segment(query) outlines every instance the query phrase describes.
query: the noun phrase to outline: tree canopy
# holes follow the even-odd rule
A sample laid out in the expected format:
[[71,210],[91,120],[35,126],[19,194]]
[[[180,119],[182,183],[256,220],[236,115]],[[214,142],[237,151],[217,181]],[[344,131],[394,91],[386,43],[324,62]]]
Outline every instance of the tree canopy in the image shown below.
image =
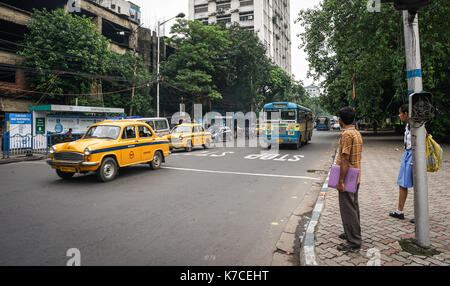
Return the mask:
[[[317,9],[302,10],[299,14],[297,22],[305,28],[305,32],[299,35],[302,40],[310,65],[310,75],[317,79],[324,78],[323,86],[327,92],[321,98],[321,104],[334,115],[340,108],[351,104],[352,76],[356,81],[356,109],[358,118],[380,124],[387,117],[396,117],[400,105],[408,102],[405,53],[402,13],[394,8],[392,3],[382,4],[381,13],[368,12],[366,0],[343,1],[337,0],[323,0]],[[430,5],[419,10],[419,22],[421,45],[424,90],[432,92],[434,96],[434,104],[438,111],[432,129],[436,136],[444,137],[450,128],[450,113],[444,106],[448,106],[448,100],[445,94],[449,92],[448,54],[450,49],[449,40],[449,31],[445,23],[449,13],[449,6],[444,4],[444,0],[436,0]]]
[[[166,84],[170,84],[172,88],[166,88],[165,91],[183,99],[186,104],[200,103],[205,105],[206,109],[214,107],[229,111],[240,111],[261,110],[264,104],[273,100],[288,100],[295,99],[293,95],[293,85],[290,77],[282,70],[273,64],[267,56],[265,47],[254,32],[245,29],[236,24],[234,24],[227,28],[221,25],[215,26],[207,26],[198,21],[179,20],[172,28],[173,37],[169,41],[176,48],[175,52],[163,65],[163,74]],[[181,97],[180,92],[184,92]]]
[[[24,35],[23,48],[17,53],[24,57],[24,69],[27,74],[28,87],[37,94],[30,96],[40,102],[47,101],[64,104],[74,104],[74,97],[78,98],[80,105],[123,107],[128,111],[133,105],[138,114],[147,115],[152,112],[149,85],[150,76],[140,57],[134,58],[133,53],[129,52],[122,55],[114,53],[108,49],[110,41],[100,34],[90,18],[67,13],[62,9],[50,11],[44,10],[34,10],[32,16],[34,20],[28,25],[28,32]],[[131,101],[131,89],[133,85],[137,86],[135,98]],[[136,61],[136,75],[134,75],[134,65]]]

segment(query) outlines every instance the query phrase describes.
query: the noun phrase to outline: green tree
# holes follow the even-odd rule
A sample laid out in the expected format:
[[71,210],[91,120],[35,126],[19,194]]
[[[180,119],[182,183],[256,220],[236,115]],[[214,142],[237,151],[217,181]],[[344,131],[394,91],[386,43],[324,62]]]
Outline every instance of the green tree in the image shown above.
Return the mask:
[[222,99],[222,95],[218,88],[214,79],[214,75],[224,73],[227,69],[228,63],[225,55],[230,43],[228,39],[228,31],[219,26],[204,26],[201,22],[197,21],[178,20],[178,23],[172,26],[171,33],[175,35],[168,42],[176,48],[176,52],[170,56],[168,60],[163,67],[163,73],[167,82],[186,92],[185,98],[187,102],[192,104],[197,103],[208,104],[212,101]]
[[274,65],[271,68],[266,88],[265,97],[266,102],[282,102],[287,101],[291,102],[296,100],[293,92],[293,88],[292,81],[288,74],[279,67]]
[[[408,100],[406,76],[405,50],[403,35],[403,25],[401,12],[395,10],[392,4],[383,4],[381,13],[372,13],[367,10],[367,1],[363,0],[348,1],[324,0],[317,9],[302,10],[297,21],[305,28],[305,32],[300,35],[310,63],[310,73],[315,79],[324,78],[325,95],[321,97],[321,102],[326,109],[335,115],[341,107],[351,104],[351,77],[356,78],[357,116],[379,125],[386,117],[394,117],[398,112],[398,107]],[[435,105],[438,109],[438,118],[433,123],[433,131],[435,135],[443,137],[450,128],[449,110],[443,107],[449,102],[445,94],[449,91],[448,54],[450,49],[449,40],[449,32],[444,23],[449,12],[449,6],[442,0],[438,0],[419,11],[419,24],[422,47],[422,59],[424,79],[424,90],[433,92]]]
[[226,83],[228,86],[221,86],[224,91],[224,101],[230,103],[234,103],[235,110],[250,111],[253,106],[254,110],[261,110],[265,100],[264,93],[272,68],[271,62],[266,55],[266,47],[262,44],[257,35],[253,32],[245,29],[236,24],[232,24],[229,29],[229,39],[231,43],[227,52],[227,56],[229,64],[227,73],[223,75],[226,79],[218,78],[218,82]]
[[[122,55],[109,51],[108,60],[106,64],[106,72],[108,76],[102,79],[103,92],[108,93],[104,97],[104,105],[112,107],[123,107],[128,115],[132,105],[134,109],[133,115],[144,116],[153,116],[155,112],[150,93],[153,84],[157,78],[153,77],[153,82],[150,82],[151,76],[147,70],[141,57],[138,54],[135,59],[133,52],[129,51]],[[134,83],[135,89],[135,95],[132,100],[132,87]],[[136,61],[136,75],[134,72],[134,64]]]
[[44,10],[35,10],[32,14],[33,21],[27,26],[29,30],[24,36],[23,49],[17,53],[25,58],[24,64],[27,75],[28,83],[31,89],[46,93],[51,101],[57,103],[71,103],[72,98],[58,96],[54,94],[88,94],[92,92],[94,86],[99,83],[99,75],[105,74],[106,64],[109,55],[108,48],[109,41],[97,32],[96,28],[89,18],[68,14],[62,9],[50,11]]

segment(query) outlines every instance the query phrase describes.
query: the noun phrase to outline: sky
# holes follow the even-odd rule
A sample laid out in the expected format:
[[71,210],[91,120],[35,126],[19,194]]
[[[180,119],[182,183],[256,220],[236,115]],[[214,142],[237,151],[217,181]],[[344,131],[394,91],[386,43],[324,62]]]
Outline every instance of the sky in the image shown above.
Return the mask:
[[[309,68],[304,51],[299,49],[301,41],[296,35],[302,32],[303,30],[299,24],[294,24],[300,10],[310,8],[319,5],[320,0],[291,0],[291,16],[292,62],[292,70],[296,80],[300,80],[307,86],[314,83],[318,85],[312,78],[307,78],[307,72]],[[185,13],[187,19],[189,14],[188,0],[133,0],[130,1],[140,6],[142,13],[142,19],[144,26],[153,30],[156,30],[158,20],[164,21],[166,19],[172,18],[181,12]],[[170,21],[164,27],[167,35],[169,33],[170,27],[174,22]],[[256,1],[263,1],[261,0],[253,0]]]

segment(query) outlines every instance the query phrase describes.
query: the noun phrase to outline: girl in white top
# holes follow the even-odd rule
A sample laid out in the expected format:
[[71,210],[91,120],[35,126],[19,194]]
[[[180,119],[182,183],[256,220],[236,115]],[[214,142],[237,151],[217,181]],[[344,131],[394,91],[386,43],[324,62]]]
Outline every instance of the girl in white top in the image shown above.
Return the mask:
[[410,120],[408,115],[409,109],[409,104],[404,104],[399,110],[399,116],[402,121],[407,123],[405,130],[404,139],[404,145],[405,151],[402,158],[401,165],[398,178],[399,192],[399,199],[398,208],[396,211],[389,214],[392,218],[393,217],[404,220],[404,215],[403,211],[404,207],[407,197],[408,193],[408,189],[413,187],[413,177],[411,141]]

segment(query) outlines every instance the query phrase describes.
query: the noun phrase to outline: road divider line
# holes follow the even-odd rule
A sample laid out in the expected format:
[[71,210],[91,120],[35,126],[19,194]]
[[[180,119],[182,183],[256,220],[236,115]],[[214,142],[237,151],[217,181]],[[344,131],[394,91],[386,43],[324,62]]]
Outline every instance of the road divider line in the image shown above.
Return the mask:
[[163,169],[167,169],[181,171],[199,172],[206,173],[227,174],[234,175],[253,176],[266,177],[285,178],[292,179],[313,180],[317,181],[321,179],[318,178],[302,176],[277,175],[271,174],[246,173],[238,172],[218,171],[209,170],[191,169],[187,168],[167,167],[162,167]]

